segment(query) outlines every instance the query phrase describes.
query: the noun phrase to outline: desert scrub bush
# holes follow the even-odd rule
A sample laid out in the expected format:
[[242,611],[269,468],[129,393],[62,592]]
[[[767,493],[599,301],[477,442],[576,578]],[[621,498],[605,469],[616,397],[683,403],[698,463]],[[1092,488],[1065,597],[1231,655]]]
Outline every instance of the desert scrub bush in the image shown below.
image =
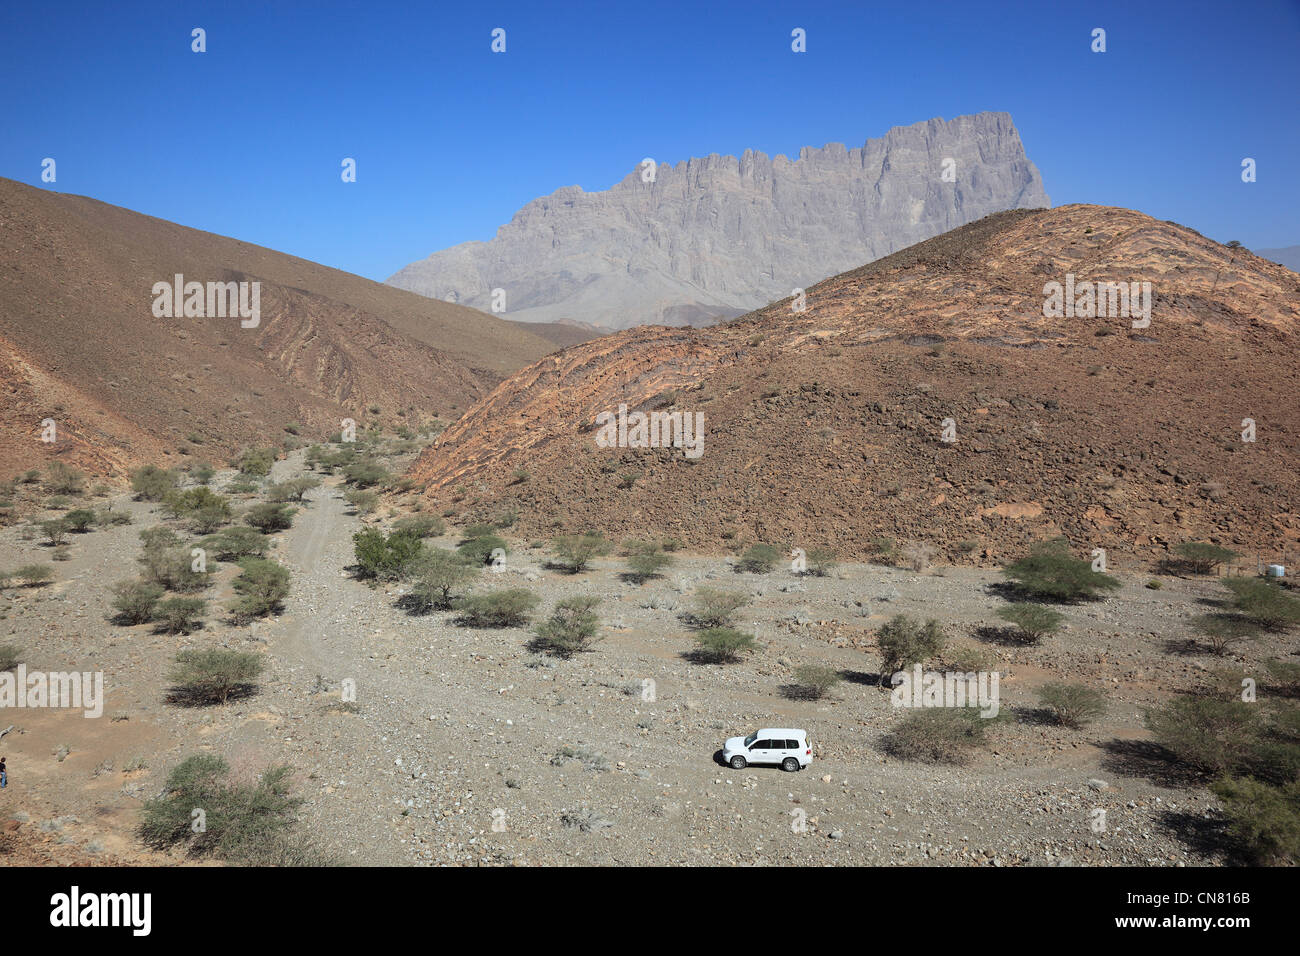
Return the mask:
[[879,559],[886,564],[892,564],[896,557],[896,547],[895,543],[891,538],[875,538],[871,543],[871,554]]
[[1227,654],[1236,644],[1259,637],[1262,629],[1257,623],[1241,615],[1218,613],[1209,613],[1200,616],[1193,623],[1193,628],[1205,641],[1214,655],[1221,656]]
[[40,527],[50,545],[55,546],[61,545],[70,529],[69,523],[62,518],[41,521]]
[[489,528],[490,526],[481,525],[470,527],[458,545],[457,552],[468,564],[481,567],[490,561],[494,552],[499,550],[504,554],[507,550],[506,543],[504,539],[488,531],[475,535],[467,533],[476,528]]
[[737,564],[738,569],[745,572],[760,574],[770,573],[781,556],[781,552],[774,545],[759,543],[748,548],[740,557]]
[[999,618],[1011,624],[1015,629],[1020,640],[1025,643],[1038,643],[1043,637],[1056,633],[1064,620],[1064,615],[1057,611],[1042,604],[1030,602],[1014,602],[999,609],[997,613]]
[[553,766],[562,766],[571,761],[577,761],[587,770],[598,773],[609,770],[609,762],[601,753],[586,747],[570,747],[566,746],[559,749],[549,762]]
[[348,444],[340,447],[336,450],[324,452],[318,463],[318,470],[322,471],[327,474],[331,474],[346,467],[356,460],[356,450],[354,445]]
[[66,545],[54,547],[51,555],[54,561],[64,562],[71,559],[71,549]]
[[198,545],[218,560],[231,561],[250,556],[264,557],[270,549],[270,542],[264,534],[249,526],[232,526],[202,539]]
[[510,484],[519,484],[527,482],[530,476],[528,471],[522,468],[517,468],[512,473]]
[[236,460],[234,466],[241,475],[260,478],[268,476],[277,458],[275,449],[270,447],[245,449]]
[[46,508],[52,510],[68,510],[71,506],[71,499],[65,496],[60,495],[49,498],[46,504]]
[[232,517],[231,505],[228,499],[206,487],[202,486],[184,491],[169,491],[164,498],[165,506],[176,516],[187,520],[190,529],[199,534],[210,534],[229,522]]
[[80,534],[87,533],[95,522],[96,516],[92,510],[82,508],[69,511],[62,519],[66,524],[69,531]]
[[1220,564],[1230,562],[1241,555],[1237,552],[1208,542],[1186,542],[1176,547],[1175,551],[1184,566],[1192,573],[1206,575],[1213,573]]
[[366,515],[372,513],[377,507],[379,498],[376,492],[359,489],[349,489],[344,494],[344,498],[358,515]]
[[908,542],[901,551],[901,555],[905,563],[913,572],[924,573],[929,567],[937,553],[937,549],[931,544],[927,542]]
[[188,634],[203,627],[203,618],[206,611],[206,600],[199,598],[172,597],[161,601],[155,607],[153,621],[160,632],[170,634]]
[[385,484],[391,479],[389,472],[376,461],[369,459],[359,459],[346,464],[343,469],[344,480],[348,484],[358,488],[368,488]]
[[141,530],[138,534],[145,553],[163,551],[180,545],[181,541],[180,537],[172,529],[162,526],[157,526]]
[[100,509],[96,516],[95,523],[101,527],[113,527],[132,524],[133,520],[130,514],[125,512],[112,510],[111,508]]
[[44,490],[53,494],[70,495],[81,495],[85,489],[85,477],[82,473],[62,462],[54,461],[48,465],[46,478],[43,484]]
[[1300,782],[1292,781],[1278,787],[1250,777],[1224,777],[1214,782],[1210,788],[1223,803],[1222,815],[1227,824],[1226,832],[1242,854],[1257,865],[1294,865],[1300,862]]
[[1250,750],[1243,742],[1255,740],[1260,729],[1257,709],[1237,699],[1179,695],[1164,705],[1146,712],[1146,725],[1160,745],[1182,763],[1212,775],[1236,770],[1244,767],[1250,760]]
[[418,613],[426,613],[432,609],[445,610],[452,608],[456,594],[474,575],[474,569],[459,556],[443,549],[425,546],[410,562],[408,572],[412,583],[408,602],[412,610]]
[[692,623],[700,627],[708,628],[728,626],[734,622],[735,613],[749,602],[749,597],[743,593],[710,588],[702,587],[696,589],[692,599],[692,607],[689,613]]
[[567,659],[578,653],[589,651],[599,639],[599,619],[594,609],[600,602],[599,598],[592,596],[574,596],[558,601],[548,620],[538,624],[529,649]]
[[822,547],[815,547],[808,550],[805,554],[806,568],[801,574],[812,576],[825,577],[833,573],[838,564],[838,555],[833,549]]
[[393,526],[393,532],[398,533],[408,534],[421,539],[440,536],[446,532],[446,525],[441,519],[434,515],[418,514],[399,519]]
[[1300,662],[1290,661],[1277,658],[1273,658],[1265,661],[1265,667],[1269,676],[1267,686],[1288,697],[1295,697],[1300,696]]
[[290,528],[297,509],[282,503],[267,502],[254,505],[244,514],[243,519],[245,523],[265,534]]
[[192,469],[191,474],[195,482],[201,486],[207,486],[215,476],[215,470],[209,463],[200,463]]
[[55,577],[53,566],[33,563],[21,566],[11,573],[27,587],[34,587],[46,584]]
[[397,532],[387,536],[379,528],[366,528],[353,535],[354,549],[358,577],[364,580],[392,581],[401,579],[421,552],[423,545],[419,538],[409,534]]
[[147,465],[129,472],[133,494],[138,500],[153,501],[162,501],[168,493],[177,487],[177,477],[174,472],[155,465]]
[[288,569],[274,561],[257,557],[245,557],[239,560],[240,574],[231,584],[237,596],[230,608],[233,619],[238,622],[246,622],[255,618],[277,613],[282,609],[284,599],[289,595],[291,584],[291,575]]
[[560,536],[554,539],[551,546],[555,558],[553,564],[566,572],[576,574],[586,569],[589,562],[597,556],[608,554],[612,546],[601,534],[594,532],[587,532],[582,534]]
[[191,593],[207,587],[210,579],[207,571],[196,570],[194,561],[188,550],[180,545],[180,538],[168,528],[156,527],[144,530],[140,534],[143,545],[142,553],[138,560],[144,570],[145,579],[177,593]]
[[155,608],[165,593],[163,587],[153,582],[140,580],[127,580],[116,583],[112,589],[113,595],[112,606],[117,612],[115,618],[118,623],[131,625],[148,623],[153,620]]
[[315,489],[321,485],[320,479],[305,476],[289,479],[280,483],[270,485],[267,490],[268,499],[272,502],[282,503],[291,502],[302,502],[307,492]]
[[1106,713],[1105,696],[1098,690],[1080,684],[1050,683],[1042,686],[1038,692],[1040,702],[1058,724],[1075,729],[1080,729]]
[[1005,567],[1002,573],[1013,582],[1017,590],[1029,600],[1062,603],[1070,603],[1097,598],[1102,592],[1120,588],[1120,581],[1105,573],[1094,571],[1089,560],[1076,558],[1069,552],[1067,543],[1062,538],[1036,545],[1028,555]]
[[227,703],[232,696],[246,696],[256,692],[256,680],[264,670],[264,660],[256,653],[235,651],[222,648],[200,650],[183,650],[176,655],[174,667],[167,677],[174,685],[170,690],[169,702],[195,706]]
[[673,557],[659,550],[653,545],[648,545],[628,555],[626,559],[627,570],[623,575],[625,580],[638,584],[642,584],[647,580],[661,576],[661,572],[674,563]]
[[877,633],[877,642],[882,657],[881,684],[887,683],[885,678],[918,664],[924,664],[941,652],[947,641],[941,627],[935,619],[927,620],[923,625],[908,616],[896,615],[883,625]]
[[821,700],[837,685],[844,680],[837,669],[823,665],[802,665],[795,669],[794,682],[786,689],[786,696],[796,699]]
[[17,645],[9,644],[4,644],[0,646],[0,672],[4,672],[12,670],[22,661],[22,654],[21,650]]
[[671,553],[679,551],[684,547],[683,542],[674,537],[667,537],[661,543],[661,548],[666,552]]
[[501,628],[528,624],[532,612],[540,602],[539,598],[527,589],[511,588],[462,597],[453,604],[459,613],[458,622],[466,626]]
[[582,807],[576,809],[563,811],[560,815],[560,819],[563,826],[579,830],[584,833],[596,832],[611,828],[616,824],[610,819],[600,812],[588,807]]
[[[195,858],[211,857],[237,863],[256,865],[320,865],[324,860],[307,842],[291,835],[296,811],[303,801],[289,792],[290,767],[276,766],[263,773],[255,784],[225,784],[229,765],[218,755],[202,754],[186,759],[169,773],[163,794],[144,803],[139,834],[146,845],[159,850],[183,845],[188,855]],[[203,809],[204,828],[196,833],[193,828],[193,809]]]
[[224,490],[227,494],[236,495],[248,495],[255,494],[259,489],[257,482],[250,478],[245,476],[237,476],[226,485]]
[[1286,592],[1281,586],[1260,578],[1239,577],[1226,579],[1222,582],[1231,594],[1230,606],[1247,620],[1266,630],[1284,630],[1300,623],[1300,601]]
[[1300,708],[1274,701],[1274,706],[1270,708],[1259,738],[1253,745],[1252,775],[1271,783],[1284,784],[1300,779]]
[[735,663],[741,660],[742,654],[754,651],[758,646],[755,636],[729,627],[710,627],[699,632],[695,638],[697,646],[692,656],[703,662],[723,664]]
[[976,751],[987,743],[987,732],[992,725],[1004,719],[1005,714],[995,718],[981,717],[978,709],[971,707],[943,707],[939,708],[921,708],[903,718],[882,740],[882,749],[889,755],[905,760],[913,760],[926,763],[961,765],[969,762]]

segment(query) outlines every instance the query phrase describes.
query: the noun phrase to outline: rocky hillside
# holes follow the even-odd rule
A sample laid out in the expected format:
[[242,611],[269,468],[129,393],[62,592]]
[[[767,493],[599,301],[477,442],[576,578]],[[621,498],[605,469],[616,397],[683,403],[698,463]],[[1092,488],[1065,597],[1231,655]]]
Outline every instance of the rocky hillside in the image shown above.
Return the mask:
[[388,280],[389,284],[440,299],[489,310],[494,289],[504,289],[506,316],[523,321],[577,320],[617,329],[646,324],[701,325],[736,316],[813,283],[997,211],[1050,204],[1037,170],[1028,158],[1008,114],[988,112],[896,128],[854,150],[839,144],[803,149],[795,160],[748,150],[740,157],[714,155],[655,167],[653,182],[644,182],[641,164],[610,190],[588,193],[573,185],[527,204],[490,242],[466,242],[409,265]]
[[[515,324],[470,309],[432,300],[260,247],[184,227],[82,197],[61,195],[0,178],[0,479],[59,456],[101,475],[144,461],[180,460],[183,452],[214,461],[244,443],[275,440],[289,423],[335,431],[340,418],[456,417],[506,375],[556,348],[552,341]],[[260,282],[260,325],[243,329],[239,318],[156,318],[153,284],[171,282],[178,272],[189,282]],[[44,419],[56,422],[58,443],[40,441]]]
[[[1300,417],[1294,385],[1300,375],[1300,278],[1280,266],[1214,242],[1184,227],[1123,209],[1080,205],[991,216],[810,288],[802,314],[787,299],[722,326],[699,330],[648,328],[619,333],[546,358],[502,383],[424,454],[412,471],[436,506],[480,518],[517,510],[520,536],[596,527],[618,537],[670,535],[704,549],[757,541],[807,547],[829,543],[846,555],[869,556],[875,539],[928,542],[953,560],[995,561],[1040,537],[1064,533],[1080,548],[1103,547],[1117,555],[1159,555],[1171,543],[1205,537],[1247,550],[1280,553],[1300,542]],[[620,405],[705,414],[704,454],[692,461],[679,449],[598,448],[595,417]],[[1138,330],[1124,317],[1044,317],[1045,285],[1075,281],[1149,281],[1152,285],[1151,325]],[[1241,441],[1244,418],[1256,421],[1256,441]],[[943,441],[944,419],[952,419],[955,442]]]

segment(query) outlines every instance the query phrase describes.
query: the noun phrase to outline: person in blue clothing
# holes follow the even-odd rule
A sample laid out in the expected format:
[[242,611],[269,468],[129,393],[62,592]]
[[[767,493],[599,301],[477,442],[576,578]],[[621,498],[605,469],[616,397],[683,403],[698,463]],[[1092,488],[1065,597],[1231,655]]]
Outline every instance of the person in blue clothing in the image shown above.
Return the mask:
[[7,786],[7,772],[5,766],[5,758],[0,756],[0,788],[3,788]]

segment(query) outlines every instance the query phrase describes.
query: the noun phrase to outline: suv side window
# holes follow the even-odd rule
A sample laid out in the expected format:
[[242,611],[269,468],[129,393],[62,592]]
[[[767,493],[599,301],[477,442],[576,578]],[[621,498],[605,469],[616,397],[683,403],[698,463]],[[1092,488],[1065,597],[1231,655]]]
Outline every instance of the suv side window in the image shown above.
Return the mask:
[[752,750],[766,750],[771,749],[771,740],[758,740],[749,748]]
[[786,740],[785,743],[784,749],[790,750],[794,750],[798,749],[798,744],[796,740]]

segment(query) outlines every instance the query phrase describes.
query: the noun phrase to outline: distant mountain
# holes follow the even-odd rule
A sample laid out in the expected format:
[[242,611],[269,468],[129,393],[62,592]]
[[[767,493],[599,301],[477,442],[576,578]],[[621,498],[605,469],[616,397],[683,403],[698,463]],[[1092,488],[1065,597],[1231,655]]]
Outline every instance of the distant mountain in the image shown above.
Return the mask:
[[1300,274],[1300,245],[1293,246],[1273,249],[1264,249],[1252,250],[1256,255],[1282,265]]
[[1050,206],[1041,179],[1007,113],[986,112],[897,128],[855,150],[838,144],[802,149],[797,161],[748,150],[739,158],[715,155],[655,167],[653,182],[645,182],[641,165],[610,190],[588,193],[573,185],[527,204],[488,242],[466,242],[407,266],[386,282],[435,298],[489,310],[495,288],[505,291],[505,318],[541,322],[572,319],[616,330],[644,324],[705,325],[741,314],[826,278],[1000,210]]
[[[452,420],[506,376],[557,347],[527,327],[463,307],[432,300],[288,255],[77,196],[61,194],[0,178],[0,479],[59,457],[98,474],[118,474],[135,463],[204,458],[217,463],[243,443],[274,443],[294,422],[319,435],[338,430],[341,417],[417,424],[434,415]],[[176,273],[198,283],[260,283],[260,325],[244,329],[239,318],[157,317],[153,284],[173,282]],[[44,420],[54,420],[58,442],[42,442]]]

